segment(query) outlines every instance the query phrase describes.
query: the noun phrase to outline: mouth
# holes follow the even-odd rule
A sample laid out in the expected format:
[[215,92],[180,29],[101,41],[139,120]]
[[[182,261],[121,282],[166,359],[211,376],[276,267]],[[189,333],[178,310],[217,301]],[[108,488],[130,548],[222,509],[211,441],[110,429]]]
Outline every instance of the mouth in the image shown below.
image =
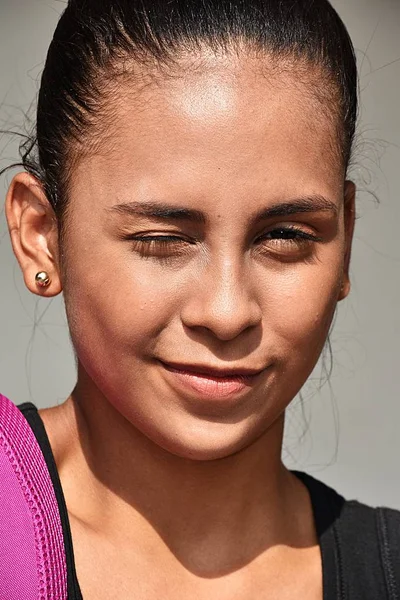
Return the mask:
[[200,375],[218,379],[242,377],[252,377],[261,373],[265,368],[258,369],[242,367],[227,369],[203,365],[190,365],[188,364],[167,362],[159,361],[168,369]]
[[196,396],[219,399],[240,394],[252,387],[265,369],[258,370],[240,367],[228,370],[204,365],[188,365],[180,363],[167,363],[160,361],[168,372],[172,374],[174,383],[186,389],[196,393]]

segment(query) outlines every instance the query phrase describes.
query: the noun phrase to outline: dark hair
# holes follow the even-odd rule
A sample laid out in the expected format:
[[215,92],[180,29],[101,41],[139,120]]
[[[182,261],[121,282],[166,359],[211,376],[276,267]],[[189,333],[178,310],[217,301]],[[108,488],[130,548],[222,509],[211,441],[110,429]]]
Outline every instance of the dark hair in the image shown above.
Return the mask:
[[340,143],[340,153],[346,171],[350,160],[356,127],[358,103],[357,69],[353,46],[343,22],[327,0],[70,0],[59,22],[49,49],[42,77],[37,110],[36,135],[21,149],[24,168],[35,175],[42,184],[60,222],[67,204],[69,176],[73,167],[74,149],[87,143],[90,124],[102,122],[106,85],[116,83],[121,64],[129,58],[131,63],[161,66],[171,64],[185,52],[192,52],[207,46],[216,50],[231,50],[242,46],[274,57],[316,65],[325,76],[331,90],[322,97],[337,120]]

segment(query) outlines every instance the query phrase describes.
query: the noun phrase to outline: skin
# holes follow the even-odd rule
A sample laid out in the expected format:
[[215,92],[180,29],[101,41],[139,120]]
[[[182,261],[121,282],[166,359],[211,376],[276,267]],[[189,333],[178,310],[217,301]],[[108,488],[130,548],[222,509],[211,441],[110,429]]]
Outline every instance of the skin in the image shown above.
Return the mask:
[[[185,77],[162,77],[138,94],[132,82],[125,81],[118,96],[108,99],[112,121],[96,152],[80,157],[71,181],[65,244],[59,249],[54,214],[39,184],[28,173],[16,175],[7,195],[6,210],[13,247],[30,291],[50,298],[63,290],[72,341],[77,355],[78,379],[73,393],[61,406],[41,412],[57,462],[71,521],[78,575],[85,599],[133,597],[140,599],[167,598],[315,598],[322,599],[321,560],[308,491],[280,462],[285,409],[312,371],[324,345],[337,302],[346,297],[350,288],[348,272],[354,223],[354,184],[345,181],[345,170],[333,150],[336,128],[311,93],[314,71],[299,83],[293,70],[265,72],[265,64],[247,56],[205,56],[201,69],[184,69]],[[249,367],[262,370],[255,383],[237,397],[207,400],[181,388],[161,361],[229,368]],[[202,222],[129,214],[121,205],[134,202],[136,210],[152,201],[202,212]],[[135,241],[126,237],[175,236],[166,246]],[[43,269],[51,275],[51,286],[41,290],[35,283],[35,274]],[[256,216],[268,209],[270,214],[261,219]]]

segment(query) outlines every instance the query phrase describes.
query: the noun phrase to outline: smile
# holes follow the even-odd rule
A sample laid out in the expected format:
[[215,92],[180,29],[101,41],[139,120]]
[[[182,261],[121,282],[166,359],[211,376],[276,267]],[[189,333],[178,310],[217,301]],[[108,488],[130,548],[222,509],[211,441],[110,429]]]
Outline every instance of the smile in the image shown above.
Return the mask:
[[193,365],[175,365],[162,363],[165,369],[172,374],[175,383],[182,387],[195,392],[198,395],[208,398],[223,398],[233,396],[241,393],[252,387],[264,370],[245,369],[223,370],[201,366]]

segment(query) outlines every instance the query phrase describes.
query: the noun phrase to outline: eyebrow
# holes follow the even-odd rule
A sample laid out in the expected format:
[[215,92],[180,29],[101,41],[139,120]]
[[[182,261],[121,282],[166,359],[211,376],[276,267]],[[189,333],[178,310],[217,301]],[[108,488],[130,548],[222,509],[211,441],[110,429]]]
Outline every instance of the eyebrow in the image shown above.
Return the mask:
[[338,214],[338,208],[335,203],[320,195],[313,196],[305,197],[282,203],[279,203],[260,211],[256,216],[256,221],[273,217],[287,216],[304,213],[323,212],[330,212],[336,215]]
[[[155,202],[133,202],[121,203],[108,208],[105,210],[115,213],[127,216],[142,216],[155,219],[164,220],[173,220],[188,221],[204,225],[207,220],[206,214],[202,211],[181,206],[172,205],[162,202]],[[335,203],[320,195],[304,197],[281,203],[277,203],[258,212],[251,220],[255,222],[275,217],[284,217],[301,213],[330,212],[338,215],[338,208]]]
[[206,216],[202,211],[181,207],[160,202],[128,202],[115,205],[106,210],[127,216],[142,216],[156,219],[175,220],[183,220],[190,221],[202,224],[206,224]]

